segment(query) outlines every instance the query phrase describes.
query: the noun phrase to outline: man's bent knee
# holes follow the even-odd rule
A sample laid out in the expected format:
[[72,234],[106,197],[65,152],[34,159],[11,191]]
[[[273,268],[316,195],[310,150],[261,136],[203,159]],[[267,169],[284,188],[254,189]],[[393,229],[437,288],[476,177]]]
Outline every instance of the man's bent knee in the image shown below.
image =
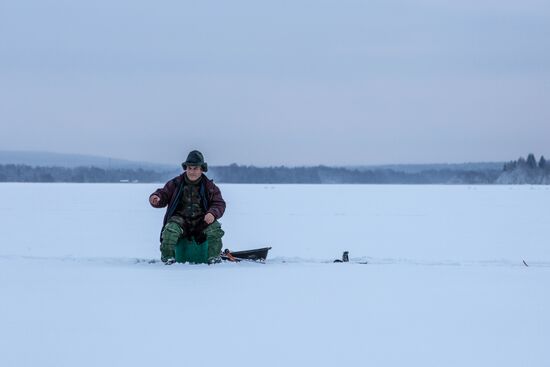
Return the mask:
[[168,222],[165,226],[162,233],[162,246],[175,246],[183,233],[182,229],[177,223],[173,222]]
[[217,222],[215,222],[208,226],[204,232],[209,240],[212,240],[221,239],[225,233],[221,227],[220,223],[216,221]]

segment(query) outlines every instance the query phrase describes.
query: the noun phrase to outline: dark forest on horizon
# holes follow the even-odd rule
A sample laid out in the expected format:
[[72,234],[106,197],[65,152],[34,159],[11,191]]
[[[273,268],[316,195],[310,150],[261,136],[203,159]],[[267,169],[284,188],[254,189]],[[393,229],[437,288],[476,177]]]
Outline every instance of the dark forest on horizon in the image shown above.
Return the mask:
[[[208,172],[209,177],[220,183],[296,184],[300,183],[307,184],[475,184],[538,183],[547,184],[550,179],[550,167],[543,156],[537,161],[532,153],[527,157],[506,163],[501,169],[430,169],[417,172],[406,172],[385,168],[357,169],[321,166],[309,167],[265,167],[245,166],[234,164],[226,166],[213,166]],[[2,164],[0,168],[0,182],[63,182],[86,183],[115,183],[124,182],[157,183],[164,182],[181,173],[176,171],[171,172],[146,169],[107,169],[95,167],[78,167],[74,168],[33,166],[16,164]]]

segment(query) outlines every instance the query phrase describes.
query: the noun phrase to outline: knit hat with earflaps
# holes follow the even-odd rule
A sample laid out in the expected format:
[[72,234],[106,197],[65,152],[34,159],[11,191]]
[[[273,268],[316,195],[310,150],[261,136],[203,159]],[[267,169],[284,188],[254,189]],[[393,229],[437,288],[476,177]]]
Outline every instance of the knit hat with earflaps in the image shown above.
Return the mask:
[[182,163],[183,170],[187,170],[187,166],[199,166],[201,167],[203,172],[207,172],[208,170],[208,166],[206,162],[204,161],[204,157],[202,153],[201,152],[197,150],[192,150],[188,155],[186,161]]

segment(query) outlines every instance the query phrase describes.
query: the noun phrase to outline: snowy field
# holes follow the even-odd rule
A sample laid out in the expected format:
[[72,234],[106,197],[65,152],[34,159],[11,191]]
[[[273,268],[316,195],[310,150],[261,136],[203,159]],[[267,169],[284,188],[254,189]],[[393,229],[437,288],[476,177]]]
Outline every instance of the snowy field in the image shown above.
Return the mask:
[[[158,258],[158,237],[164,210],[152,209],[146,200],[157,184],[0,184],[3,199],[0,205],[0,366],[363,366],[550,366],[550,186],[252,185],[219,185],[229,206],[221,222],[226,233],[223,246],[235,250],[273,246],[266,264],[173,265],[149,264],[145,260]],[[332,264],[347,249],[354,263]]]

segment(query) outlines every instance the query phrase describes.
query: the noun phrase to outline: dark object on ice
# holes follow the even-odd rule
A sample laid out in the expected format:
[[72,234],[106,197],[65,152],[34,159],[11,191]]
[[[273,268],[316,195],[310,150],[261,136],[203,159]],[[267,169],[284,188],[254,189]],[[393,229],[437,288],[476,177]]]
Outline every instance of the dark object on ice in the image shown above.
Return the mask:
[[349,262],[349,251],[344,251],[341,260],[339,259],[334,260],[334,263]]
[[242,260],[265,261],[266,257],[267,259],[268,252],[272,247],[267,247],[263,248],[249,250],[232,252],[226,248],[220,257],[224,260],[238,262]]
[[524,265],[527,267],[530,266],[525,262],[526,261],[522,259]]
[[349,262],[349,253],[348,251],[344,251],[343,253],[342,260],[344,262]]

